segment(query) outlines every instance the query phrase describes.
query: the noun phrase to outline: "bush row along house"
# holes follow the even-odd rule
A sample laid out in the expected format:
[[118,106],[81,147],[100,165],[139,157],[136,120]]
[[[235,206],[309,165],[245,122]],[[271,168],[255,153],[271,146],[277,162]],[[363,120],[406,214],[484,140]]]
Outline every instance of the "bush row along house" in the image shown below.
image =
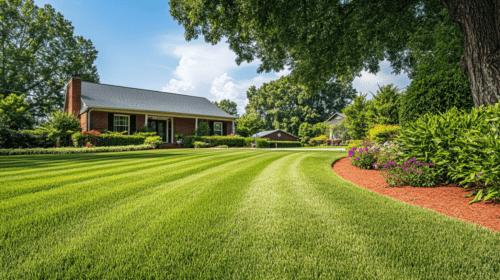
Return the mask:
[[74,115],[80,120],[83,131],[97,130],[102,132],[106,130],[118,132],[126,131],[130,135],[146,126],[152,131],[156,131],[163,140],[165,147],[171,146],[176,140],[174,134],[179,131],[185,135],[193,135],[200,122],[205,122],[210,126],[210,135],[227,135],[234,132],[236,116],[230,115],[205,98],[186,95],[155,91],[86,82],[74,74],[66,86],[64,111]]

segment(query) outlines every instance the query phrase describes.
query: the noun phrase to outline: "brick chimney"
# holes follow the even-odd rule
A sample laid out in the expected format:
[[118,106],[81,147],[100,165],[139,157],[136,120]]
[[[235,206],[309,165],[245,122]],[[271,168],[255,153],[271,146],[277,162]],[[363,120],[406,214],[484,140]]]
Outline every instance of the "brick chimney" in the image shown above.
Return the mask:
[[80,112],[81,108],[81,84],[82,78],[78,75],[72,75],[69,82],[67,85],[66,101],[65,102],[64,111],[73,114],[77,117],[79,117]]

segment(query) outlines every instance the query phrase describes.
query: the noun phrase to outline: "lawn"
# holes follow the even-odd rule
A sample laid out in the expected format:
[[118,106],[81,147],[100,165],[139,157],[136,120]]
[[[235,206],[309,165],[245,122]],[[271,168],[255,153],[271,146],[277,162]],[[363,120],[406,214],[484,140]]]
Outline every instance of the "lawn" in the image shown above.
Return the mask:
[[336,159],[346,155],[342,152],[309,152],[250,150],[163,150],[94,154],[6,156],[0,158],[0,279],[86,278],[105,279],[217,279],[223,278],[270,279],[317,278],[338,279],[500,279],[500,238],[492,231],[421,208],[381,196],[342,180],[331,171],[331,164]]
[[316,146],[312,147],[292,147],[286,149],[344,149],[348,146]]

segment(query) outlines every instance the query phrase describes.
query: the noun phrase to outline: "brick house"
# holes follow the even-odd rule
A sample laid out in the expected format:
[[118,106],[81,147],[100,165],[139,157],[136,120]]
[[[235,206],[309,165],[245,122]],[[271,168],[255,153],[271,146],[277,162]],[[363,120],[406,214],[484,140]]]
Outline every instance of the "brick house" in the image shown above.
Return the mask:
[[273,141],[298,141],[298,137],[295,136],[287,132],[280,130],[274,130],[270,131],[264,131],[255,134],[251,137],[256,138],[254,137],[266,139]]
[[72,76],[66,87],[64,111],[73,114],[80,120],[83,131],[97,130],[102,132],[106,130],[119,132],[126,131],[131,134],[146,126],[163,138],[164,146],[168,146],[176,142],[174,134],[180,131],[184,136],[193,135],[200,122],[207,122],[211,130],[210,135],[226,135],[234,133],[234,121],[238,118],[227,113],[205,98],[171,93],[92,83],[83,81],[79,76]]

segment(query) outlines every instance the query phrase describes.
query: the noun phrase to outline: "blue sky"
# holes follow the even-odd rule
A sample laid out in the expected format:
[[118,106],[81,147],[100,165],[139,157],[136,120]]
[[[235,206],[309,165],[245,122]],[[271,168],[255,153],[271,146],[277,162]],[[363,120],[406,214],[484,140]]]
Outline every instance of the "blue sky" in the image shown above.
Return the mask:
[[[277,73],[257,73],[258,61],[238,66],[235,62],[236,55],[229,49],[227,44],[223,42],[215,46],[204,42],[203,39],[192,42],[186,42],[183,36],[184,30],[169,14],[168,1],[162,0],[134,1],[120,0],[34,0],[39,7],[49,3],[68,20],[72,22],[76,35],[80,35],[87,39],[91,39],[99,53],[99,57],[96,63],[102,83],[139,88],[172,92],[205,97],[212,101],[228,98],[238,103],[238,113],[243,114],[246,103],[246,90],[253,85],[258,86],[288,74],[287,70]],[[358,92],[366,93],[377,90],[377,84],[382,85],[393,83],[402,89],[411,83],[406,75],[392,76],[389,63],[381,63],[381,71],[375,75],[363,72],[361,77],[354,80],[354,86]]]

